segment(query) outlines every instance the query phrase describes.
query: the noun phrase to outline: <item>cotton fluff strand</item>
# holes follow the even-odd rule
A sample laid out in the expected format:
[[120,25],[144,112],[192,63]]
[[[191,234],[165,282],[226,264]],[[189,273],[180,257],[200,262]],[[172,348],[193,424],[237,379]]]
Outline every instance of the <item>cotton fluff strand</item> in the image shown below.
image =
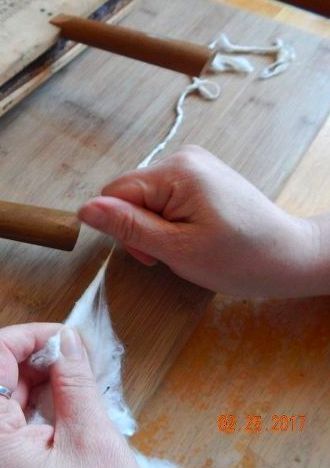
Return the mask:
[[[92,282],[75,305],[64,324],[69,327],[77,329],[81,337],[87,352],[92,370],[96,380],[109,417],[121,433],[127,436],[132,436],[136,429],[136,423],[123,397],[121,375],[121,362],[124,348],[117,338],[112,327],[109,315],[105,285],[106,269],[115,247],[114,245],[107,259]],[[46,397],[40,399],[39,388],[36,395],[31,395],[30,402],[35,411],[29,411],[28,418],[30,423],[43,422],[53,423],[53,410],[50,386],[45,391]],[[60,355],[60,335],[59,333],[49,339],[45,347],[31,356],[30,362],[34,368],[44,369],[56,362]]]

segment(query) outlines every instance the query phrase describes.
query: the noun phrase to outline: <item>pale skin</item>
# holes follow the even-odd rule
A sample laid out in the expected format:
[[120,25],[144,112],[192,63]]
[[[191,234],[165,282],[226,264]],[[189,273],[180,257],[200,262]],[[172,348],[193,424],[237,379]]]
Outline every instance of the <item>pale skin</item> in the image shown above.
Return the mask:
[[[33,323],[6,327],[0,330],[0,383],[14,392],[10,401],[0,396],[0,466],[8,468],[95,468],[113,467],[118,468],[137,468],[133,454],[124,438],[119,434],[105,413],[95,379],[90,368],[87,356],[78,334],[60,324],[44,323]],[[23,412],[29,397],[30,388],[46,380],[50,380],[53,393],[55,416],[55,425],[27,425]],[[50,375],[37,372],[28,365],[27,358],[35,351],[42,348],[49,337],[61,330],[61,357],[51,368]]]
[[330,217],[326,216],[310,219],[296,218],[280,209],[244,178],[207,151],[196,146],[185,146],[176,153],[147,168],[129,172],[113,181],[103,189],[102,196],[89,201],[80,211],[80,218],[91,226],[115,237],[135,257],[147,265],[151,265],[158,260],[166,264],[178,275],[196,284],[224,294],[242,297],[295,297],[328,294],[330,287]]
[[[294,217],[280,209],[240,175],[205,150],[195,146],[186,146],[171,156],[145,169],[132,171],[123,175],[104,187],[102,195],[86,203],[79,212],[80,219],[91,226],[116,238],[130,254],[146,265],[151,266],[161,260],[176,274],[203,287],[226,294],[242,297],[295,297],[328,294],[330,289],[330,216],[324,216],[307,219]],[[14,391],[11,401],[0,396],[0,465],[9,468],[50,467],[137,467],[134,457],[125,439],[121,437],[106,416],[87,357],[78,334],[74,330],[61,332],[61,359],[53,365],[49,376],[36,373],[26,363],[28,356],[42,347],[47,340],[63,326],[56,324],[30,324],[13,326],[0,329],[0,383]],[[50,377],[55,403],[55,426],[27,426],[23,412],[31,387]],[[93,432],[89,430],[90,421],[94,421]]]

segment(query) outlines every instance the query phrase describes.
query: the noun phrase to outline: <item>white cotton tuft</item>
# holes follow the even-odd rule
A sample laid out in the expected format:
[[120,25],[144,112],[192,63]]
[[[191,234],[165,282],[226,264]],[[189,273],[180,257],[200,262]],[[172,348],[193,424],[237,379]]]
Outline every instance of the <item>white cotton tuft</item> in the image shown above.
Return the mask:
[[[130,411],[123,398],[121,380],[121,361],[124,349],[113,332],[109,316],[105,288],[105,277],[107,262],[105,262],[93,281],[75,306],[65,322],[66,325],[77,329],[86,348],[93,373],[95,377],[110,418],[122,434],[130,436],[136,431],[136,423]],[[31,396],[31,401],[34,411],[28,411],[28,421],[53,422],[52,405],[48,402],[51,396],[48,384],[37,388]],[[31,356],[30,363],[37,368],[44,368],[54,363],[60,355],[59,334],[49,339],[46,345],[43,349]]]
[[131,436],[135,432],[136,428],[136,423],[122,396],[121,365],[122,356],[124,353],[124,348],[115,335],[111,324],[107,302],[105,286],[105,280],[106,270],[108,263],[108,259],[99,271],[94,280],[74,307],[65,324],[78,330],[87,351],[92,370],[107,408],[109,417],[123,435]]
[[166,460],[163,460],[155,458],[151,458],[147,457],[136,451],[135,450],[135,455],[139,468],[179,468],[178,465],[172,463]]
[[[136,423],[123,397],[121,378],[121,362],[124,349],[122,345],[118,340],[113,331],[109,315],[105,286],[105,278],[108,261],[114,249],[113,248],[108,258],[88,288],[76,304],[65,322],[67,326],[77,329],[86,348],[92,370],[105,405],[109,418],[123,435],[128,436],[133,435],[136,429]],[[53,406],[53,399],[50,384],[46,384],[35,387],[30,396],[29,406],[26,412],[26,417],[29,424],[40,424],[47,423],[52,424],[54,415]],[[57,334],[50,338],[44,348],[31,356],[29,361],[32,366],[38,369],[44,369],[55,363],[60,355],[60,335]],[[135,451],[135,455],[140,468],[176,468],[172,463],[154,458],[148,458]]]
[[48,340],[44,348],[37,352],[32,355],[29,360],[30,365],[31,365],[37,369],[42,370],[47,368],[51,365],[56,362],[59,357],[60,353],[60,337],[58,333]]

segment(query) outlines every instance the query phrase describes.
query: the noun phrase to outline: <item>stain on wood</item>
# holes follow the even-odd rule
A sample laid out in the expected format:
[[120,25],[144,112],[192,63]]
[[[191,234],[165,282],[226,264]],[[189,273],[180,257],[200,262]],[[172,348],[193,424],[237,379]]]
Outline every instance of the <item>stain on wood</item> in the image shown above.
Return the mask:
[[[164,380],[155,396],[142,411],[140,431],[134,438],[134,444],[146,452],[155,455],[171,454],[172,458],[186,467],[200,467],[207,458],[213,458],[215,467],[246,467],[295,466],[299,457],[303,466],[321,466],[329,466],[329,456],[327,442],[330,428],[327,416],[330,410],[329,387],[326,381],[330,371],[330,347],[328,337],[330,331],[329,298],[282,301],[235,301],[218,297],[202,320]],[[274,415],[303,415],[306,419],[304,430],[274,430]],[[216,419],[221,415],[235,415],[237,423],[233,432],[219,432]],[[260,432],[253,425],[248,429],[248,415],[260,416],[262,422]]]

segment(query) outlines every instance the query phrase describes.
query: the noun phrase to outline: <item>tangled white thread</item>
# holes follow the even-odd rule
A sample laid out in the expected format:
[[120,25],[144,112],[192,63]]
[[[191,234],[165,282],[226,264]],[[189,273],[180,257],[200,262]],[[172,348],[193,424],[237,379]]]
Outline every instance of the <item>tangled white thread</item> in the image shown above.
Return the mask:
[[[216,39],[209,44],[209,48],[219,53],[222,52],[228,54],[243,54],[266,55],[271,55],[275,56],[275,61],[271,64],[263,69],[259,75],[259,78],[263,79],[267,79],[277,75],[283,72],[288,68],[290,64],[295,58],[295,52],[292,46],[285,44],[282,39],[276,39],[271,46],[263,47],[254,45],[250,46],[240,45],[232,43],[225,34],[221,33]],[[248,72],[248,65],[244,62],[250,63],[241,57],[236,59],[232,64],[237,66],[236,70],[237,72],[240,65],[243,69],[240,71],[244,71],[244,65],[246,66],[245,71]],[[220,59],[217,53],[214,61],[216,66]]]
[[[295,53],[292,47],[284,43],[282,39],[277,39],[272,46],[265,47],[255,46],[244,46],[231,43],[227,36],[222,33],[217,37],[207,47],[215,52],[215,53],[206,71],[213,72],[223,72],[230,71],[238,73],[251,73],[254,69],[250,62],[246,59],[242,57],[234,57],[222,54],[238,54],[275,55],[276,59],[273,63],[263,69],[259,75],[260,79],[267,79],[284,72],[295,58]],[[221,90],[220,85],[208,79],[203,78],[193,77],[191,83],[183,90],[178,99],[175,108],[176,116],[173,124],[165,137],[142,161],[137,168],[143,168],[148,166],[152,161],[156,155],[163,151],[169,142],[173,139],[184,119],[184,103],[189,94],[197,92],[205,99],[210,101],[215,100],[220,96]]]

